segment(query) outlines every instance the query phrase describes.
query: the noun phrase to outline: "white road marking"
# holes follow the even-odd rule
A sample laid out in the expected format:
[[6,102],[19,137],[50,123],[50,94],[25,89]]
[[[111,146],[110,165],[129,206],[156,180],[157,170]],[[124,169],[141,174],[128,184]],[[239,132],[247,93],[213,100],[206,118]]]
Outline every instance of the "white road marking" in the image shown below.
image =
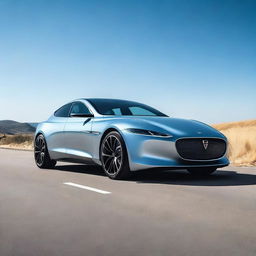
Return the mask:
[[91,187],[78,184],[70,182],[67,182],[63,183],[63,184],[76,187],[79,188],[84,189],[95,192],[103,194],[111,194],[111,192],[106,191],[98,189]]

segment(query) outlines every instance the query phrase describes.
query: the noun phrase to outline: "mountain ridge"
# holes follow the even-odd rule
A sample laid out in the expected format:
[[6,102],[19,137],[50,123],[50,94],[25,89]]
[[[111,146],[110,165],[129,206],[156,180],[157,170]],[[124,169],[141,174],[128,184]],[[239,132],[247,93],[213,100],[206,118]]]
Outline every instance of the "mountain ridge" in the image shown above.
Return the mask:
[[[34,133],[36,129],[36,127],[35,127],[29,123],[25,123],[19,122],[12,120],[0,120],[0,133],[3,134],[8,134],[12,135],[17,134],[23,134]],[[34,122],[33,124],[35,124]]]

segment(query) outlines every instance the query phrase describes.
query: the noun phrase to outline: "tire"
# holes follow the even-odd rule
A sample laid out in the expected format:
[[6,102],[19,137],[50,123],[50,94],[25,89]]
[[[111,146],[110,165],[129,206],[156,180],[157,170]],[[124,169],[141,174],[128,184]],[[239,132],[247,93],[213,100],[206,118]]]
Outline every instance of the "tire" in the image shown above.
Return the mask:
[[56,164],[57,163],[56,161],[51,159],[48,152],[46,141],[43,135],[41,134],[39,134],[36,138],[34,144],[34,158],[37,166],[42,169],[46,169],[53,168]]
[[195,176],[208,176],[214,172],[215,172],[217,168],[213,167],[209,168],[210,167],[198,167],[200,168],[192,167],[194,168],[189,168],[187,169],[189,173]]
[[131,174],[131,172],[129,166],[129,162],[126,148],[125,143],[122,137],[118,132],[114,131],[113,131],[109,133],[103,138],[100,148],[100,157],[103,169],[105,173],[109,178],[114,179],[123,179],[128,178]]

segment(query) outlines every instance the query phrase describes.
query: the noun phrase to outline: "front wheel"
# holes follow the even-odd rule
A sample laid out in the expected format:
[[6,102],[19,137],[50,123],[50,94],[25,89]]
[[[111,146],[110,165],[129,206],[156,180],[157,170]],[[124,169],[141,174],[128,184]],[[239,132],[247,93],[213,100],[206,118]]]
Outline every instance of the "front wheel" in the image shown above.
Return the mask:
[[197,176],[207,176],[211,174],[216,171],[217,168],[213,167],[212,168],[206,167],[202,167],[198,168],[194,167],[193,168],[189,168],[187,169],[192,175]]
[[34,143],[34,155],[35,161],[38,167],[43,169],[52,168],[56,165],[56,161],[51,159],[49,155],[46,142],[44,136],[41,134],[37,136]]
[[129,166],[128,157],[124,140],[123,139],[119,133],[115,131],[112,131],[105,136],[102,142],[100,149],[100,156],[103,169],[107,176],[112,179],[123,179],[129,177],[131,173],[130,170]]

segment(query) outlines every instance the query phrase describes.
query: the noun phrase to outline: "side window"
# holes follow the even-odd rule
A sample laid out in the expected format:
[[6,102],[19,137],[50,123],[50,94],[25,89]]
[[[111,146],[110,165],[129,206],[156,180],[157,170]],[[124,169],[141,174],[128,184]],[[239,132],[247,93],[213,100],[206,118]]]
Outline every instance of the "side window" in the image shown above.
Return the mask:
[[146,109],[139,107],[133,106],[135,107],[129,107],[130,111],[131,111],[132,115],[141,116],[139,115],[144,116],[152,116],[157,115],[152,112]]
[[56,111],[55,110],[54,116],[59,117],[68,117],[69,115],[69,113],[72,103],[68,103],[70,104],[67,104],[63,106]]
[[77,102],[73,103],[70,114],[90,114],[90,113],[89,109],[82,103],[80,102]]
[[115,108],[113,109],[112,109],[114,113],[114,115],[122,115],[121,110],[120,108]]

